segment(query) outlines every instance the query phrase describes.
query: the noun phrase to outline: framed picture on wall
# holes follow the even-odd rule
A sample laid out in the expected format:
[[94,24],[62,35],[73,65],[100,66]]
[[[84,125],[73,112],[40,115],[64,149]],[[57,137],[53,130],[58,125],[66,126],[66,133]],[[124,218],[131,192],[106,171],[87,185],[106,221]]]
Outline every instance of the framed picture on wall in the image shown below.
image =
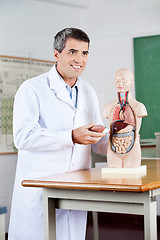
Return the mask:
[[14,97],[19,87],[24,81],[28,79],[46,72],[52,67],[55,62],[51,61],[47,61],[36,59],[22,58],[10,56],[6,56],[0,55],[0,154],[16,153],[17,151],[14,145],[13,140],[12,122],[13,120],[13,107]]

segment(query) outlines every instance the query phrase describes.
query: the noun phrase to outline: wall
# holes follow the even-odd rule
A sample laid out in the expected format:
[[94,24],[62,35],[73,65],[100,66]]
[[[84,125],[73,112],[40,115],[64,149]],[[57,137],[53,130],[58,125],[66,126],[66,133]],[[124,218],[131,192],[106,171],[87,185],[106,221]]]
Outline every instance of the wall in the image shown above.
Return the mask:
[[40,1],[22,0],[8,0],[0,2],[0,32],[1,36],[0,41],[0,54],[8,54],[23,57],[31,57],[49,60],[53,60],[53,52],[52,48],[53,36],[61,29],[70,26],[81,27],[80,20],[81,11],[77,8],[55,4],[45,3]]
[[[47,60],[53,60],[53,52],[52,48],[53,44],[53,37],[59,30],[69,26],[76,27],[81,27],[81,9],[66,5],[52,4],[48,2],[46,3],[38,1],[24,0],[4,0],[6,1],[1,0],[0,4],[0,55],[6,55],[22,57],[29,57]],[[6,232],[8,231],[8,227],[10,208],[12,191],[13,187],[14,177],[16,165],[17,155],[0,155],[0,204],[7,206],[8,212],[6,219]]]
[[[101,109],[102,109],[105,103],[112,100],[115,95],[114,87],[112,83],[115,71],[123,66],[134,70],[133,57],[133,37],[160,34],[160,2],[157,0],[93,0],[90,1],[89,8],[81,8],[73,7],[72,4],[63,4],[51,3],[51,0],[46,1],[20,0],[1,0],[0,5],[0,55],[10,55],[22,57],[30,57],[49,60],[53,60],[52,41],[54,36],[60,29],[70,26],[83,28],[87,32],[91,39],[91,44],[88,65],[83,75],[84,78],[94,86],[97,92]],[[10,205],[17,155],[0,155],[0,204],[5,204],[10,211]],[[9,213],[6,219],[6,232],[8,228]],[[80,4],[82,2],[78,0]]]
[[11,200],[15,174],[17,160],[17,156],[16,154],[12,155],[9,154],[5,155],[0,155],[0,205],[3,206],[7,206],[6,223],[6,232],[8,231],[8,227],[10,212]]

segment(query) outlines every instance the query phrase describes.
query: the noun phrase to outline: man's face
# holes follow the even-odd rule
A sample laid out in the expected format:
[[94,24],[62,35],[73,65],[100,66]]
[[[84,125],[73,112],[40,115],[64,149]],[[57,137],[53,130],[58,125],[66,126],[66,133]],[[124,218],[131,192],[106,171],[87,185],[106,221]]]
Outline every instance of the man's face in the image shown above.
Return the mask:
[[69,79],[76,80],[80,75],[83,71],[87,63],[88,55],[88,43],[83,41],[81,41],[71,38],[69,38],[66,42],[65,47],[60,54],[57,50],[54,50],[54,55],[57,62],[57,69],[60,74],[63,78],[63,79],[68,81]]
[[130,89],[134,84],[133,78],[133,74],[128,70],[121,70],[117,71],[117,72],[115,76],[115,85],[117,92],[123,93],[129,91]]

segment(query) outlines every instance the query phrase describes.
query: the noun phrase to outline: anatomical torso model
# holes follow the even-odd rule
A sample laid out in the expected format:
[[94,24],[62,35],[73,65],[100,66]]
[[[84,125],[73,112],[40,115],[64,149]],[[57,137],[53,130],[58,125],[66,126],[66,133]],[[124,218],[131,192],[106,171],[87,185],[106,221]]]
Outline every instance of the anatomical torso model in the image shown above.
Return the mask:
[[117,98],[110,103],[106,104],[103,110],[103,117],[110,119],[110,139],[107,152],[107,159],[108,167],[121,168],[135,168],[141,166],[141,156],[140,139],[139,132],[141,125],[142,117],[147,116],[147,112],[145,106],[141,103],[134,99],[131,95],[130,89],[134,84],[134,79],[133,75],[131,71],[127,69],[121,69],[116,72],[115,79],[115,85],[117,92]]

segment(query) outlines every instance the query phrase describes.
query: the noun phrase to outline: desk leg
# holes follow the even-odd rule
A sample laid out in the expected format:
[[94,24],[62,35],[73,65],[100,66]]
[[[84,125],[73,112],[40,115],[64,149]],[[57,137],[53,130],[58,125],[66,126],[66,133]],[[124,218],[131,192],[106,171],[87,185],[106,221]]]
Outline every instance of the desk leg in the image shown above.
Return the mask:
[[55,203],[54,199],[48,198],[45,192],[45,189],[44,191],[44,199],[43,197],[44,201],[44,232],[45,238],[43,239],[48,240],[56,240],[56,229],[55,212]]
[[145,240],[157,240],[157,218],[156,205],[156,201],[153,201],[153,202],[146,204],[144,204],[144,230]]
[[95,240],[99,240],[99,236],[98,225],[98,212],[92,212],[93,222],[93,239]]

